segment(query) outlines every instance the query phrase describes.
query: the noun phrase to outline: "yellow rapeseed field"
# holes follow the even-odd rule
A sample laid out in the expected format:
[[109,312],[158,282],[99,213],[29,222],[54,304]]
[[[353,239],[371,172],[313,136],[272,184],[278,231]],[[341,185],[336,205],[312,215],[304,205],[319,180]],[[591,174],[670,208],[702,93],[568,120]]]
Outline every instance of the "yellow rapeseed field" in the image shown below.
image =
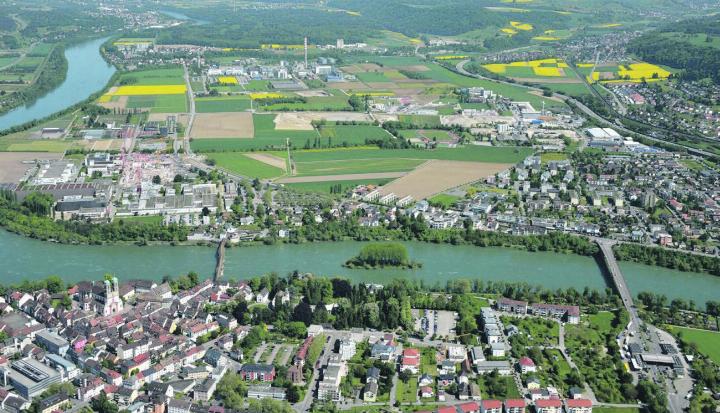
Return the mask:
[[184,94],[187,92],[186,85],[131,85],[118,87],[116,91],[111,93],[107,93],[106,95],[128,96],[149,95],[161,95]]
[[258,92],[256,93],[252,93],[250,94],[250,98],[254,100],[263,99],[277,99],[286,97],[285,95],[277,93],[269,92]]
[[561,39],[559,37],[549,36],[536,36],[532,38],[532,40],[543,41],[556,41]]
[[393,96],[396,94],[393,92],[389,92],[391,91],[385,92],[380,91],[376,92],[364,92],[358,91],[360,92],[352,92],[351,95],[356,96],[380,97],[389,96]]
[[518,33],[517,30],[516,30],[509,28],[503,28],[500,30],[504,33],[511,35],[517,34]]
[[502,64],[496,63],[483,65],[484,68],[489,71],[496,74],[504,74],[507,72],[507,68],[519,67],[528,68],[532,68],[534,75],[542,77],[562,77],[566,74],[561,70],[569,66],[563,60],[554,58],[548,58],[529,61],[521,61]]
[[594,66],[594,64],[592,63],[579,63],[575,65],[579,68],[590,68]]
[[219,84],[233,85],[237,85],[238,81],[236,77],[234,76],[219,76],[217,79]]
[[563,74],[558,67],[533,67],[533,71],[535,75],[545,77],[561,77],[564,75]]
[[469,57],[466,55],[442,55],[440,56],[435,56],[434,59],[439,60],[450,60],[465,59]]
[[524,23],[515,21],[511,21],[510,24],[513,28],[524,31],[529,31],[534,29],[533,25],[528,23]]
[[628,65],[628,67],[621,65],[618,66],[618,76],[622,79],[628,78],[633,81],[640,81],[644,79],[648,81],[667,79],[671,74],[670,72],[658,66],[648,63],[636,63]]

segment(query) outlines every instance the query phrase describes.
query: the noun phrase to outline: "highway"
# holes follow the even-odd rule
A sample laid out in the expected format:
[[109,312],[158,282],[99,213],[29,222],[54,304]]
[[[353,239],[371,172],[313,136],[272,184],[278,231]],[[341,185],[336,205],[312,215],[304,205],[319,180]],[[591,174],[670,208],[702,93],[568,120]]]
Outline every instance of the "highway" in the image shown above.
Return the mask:
[[[606,119],[596,113],[582,103],[571,97],[557,93],[553,93],[552,97],[563,100],[564,102],[574,106],[583,113],[599,123],[617,130],[625,134],[634,134],[653,142],[660,143],[688,151],[690,153],[702,156],[714,158],[718,156],[712,153],[691,147],[657,138],[630,130],[623,126]],[[517,87],[521,87],[529,90],[542,93],[544,90],[534,87],[490,78],[469,72],[463,68],[470,60],[464,60],[457,63],[456,67],[456,71],[463,75],[493,82]]]
[[186,91],[189,103],[188,122],[185,132],[184,137],[184,145],[185,153],[192,156],[192,151],[190,147],[190,136],[192,129],[196,112],[195,105],[194,95],[191,84],[188,69],[186,64],[183,64],[185,82],[186,82],[187,91]]

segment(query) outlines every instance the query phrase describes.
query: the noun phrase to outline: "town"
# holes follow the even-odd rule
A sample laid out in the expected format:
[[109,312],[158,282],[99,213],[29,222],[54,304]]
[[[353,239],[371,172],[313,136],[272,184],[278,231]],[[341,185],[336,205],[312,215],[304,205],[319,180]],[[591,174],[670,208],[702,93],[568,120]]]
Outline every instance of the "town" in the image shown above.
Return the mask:
[[[461,412],[523,412],[532,408],[538,412],[591,412],[593,408],[626,404],[623,394],[595,395],[596,383],[582,373],[593,368],[581,351],[605,344],[612,353],[602,356],[625,366],[631,384],[652,374],[679,383],[688,378],[687,362],[671,336],[648,348],[642,331],[618,334],[600,325],[623,315],[615,295],[577,297],[574,304],[531,303],[473,291],[460,283],[449,285],[447,292],[423,290],[408,284],[378,285],[352,285],[344,280],[297,274],[282,278],[273,274],[245,281],[199,280],[196,273],[161,282],[146,280],[121,281],[110,275],[99,281],[82,282],[65,289],[62,283],[51,277],[37,285],[46,287],[30,291],[7,289],[0,321],[5,338],[0,366],[3,380],[2,408],[6,411],[108,411],[107,400],[130,412],[232,412],[258,409],[251,400],[286,402],[297,411],[321,411],[330,401],[344,410],[360,411],[380,406],[413,407],[412,411]],[[365,320],[342,321],[343,301],[355,296],[370,313]],[[584,334],[610,335],[613,344],[586,343]],[[388,288],[405,295],[401,303]],[[561,295],[549,294],[551,301],[563,300]],[[412,307],[425,301],[430,308]],[[381,328],[396,322],[400,328]]]

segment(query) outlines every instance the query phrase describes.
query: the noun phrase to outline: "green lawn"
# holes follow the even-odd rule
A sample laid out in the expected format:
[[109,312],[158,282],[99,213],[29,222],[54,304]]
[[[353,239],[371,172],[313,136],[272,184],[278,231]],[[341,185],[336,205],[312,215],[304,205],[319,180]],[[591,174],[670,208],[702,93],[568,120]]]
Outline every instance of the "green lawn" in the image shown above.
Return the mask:
[[568,159],[569,155],[565,153],[555,152],[547,152],[540,155],[542,163],[547,163],[553,161],[559,161]]
[[446,209],[454,205],[460,198],[460,197],[447,194],[439,194],[434,196],[428,200],[430,205],[440,207]]
[[417,386],[418,384],[416,376],[411,376],[406,384],[403,380],[398,380],[397,385],[396,394],[398,402],[403,403],[415,403],[417,399],[418,390]]
[[278,177],[284,174],[282,170],[251,158],[241,153],[216,153],[208,156],[214,160],[217,166],[230,170],[244,176],[261,179]]
[[243,111],[250,109],[251,105],[250,99],[244,96],[229,96],[227,97],[219,97],[199,98],[195,99],[196,107],[196,111],[199,113],[236,112]]
[[696,344],[699,352],[703,353],[715,362],[720,364],[720,333],[711,331],[673,326],[671,326],[671,330],[678,333],[683,341]]
[[496,399],[521,398],[520,394],[514,381],[511,376],[498,376],[497,379],[499,386],[490,386],[489,383],[490,378],[486,375],[482,375],[477,377],[477,383],[479,387],[483,398],[488,399]]
[[421,374],[427,374],[434,377],[438,375],[436,355],[436,351],[434,347],[423,347],[421,350]]
[[641,409],[634,407],[623,408],[619,407],[593,407],[593,412],[598,413],[639,413]]
[[116,219],[121,220],[127,223],[152,224],[159,224],[163,222],[163,217],[159,215],[152,215],[150,216],[130,216],[116,217]]

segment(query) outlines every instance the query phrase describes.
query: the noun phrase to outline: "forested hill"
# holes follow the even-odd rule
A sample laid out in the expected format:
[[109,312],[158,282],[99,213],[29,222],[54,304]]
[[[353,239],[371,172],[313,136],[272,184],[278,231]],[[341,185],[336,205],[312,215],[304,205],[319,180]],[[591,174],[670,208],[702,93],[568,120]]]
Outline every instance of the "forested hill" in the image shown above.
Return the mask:
[[660,64],[682,69],[681,77],[691,80],[710,78],[716,83],[720,83],[720,16],[711,16],[706,18],[694,19],[672,24],[661,29],[644,35],[634,40],[628,49],[640,58],[656,64]]

